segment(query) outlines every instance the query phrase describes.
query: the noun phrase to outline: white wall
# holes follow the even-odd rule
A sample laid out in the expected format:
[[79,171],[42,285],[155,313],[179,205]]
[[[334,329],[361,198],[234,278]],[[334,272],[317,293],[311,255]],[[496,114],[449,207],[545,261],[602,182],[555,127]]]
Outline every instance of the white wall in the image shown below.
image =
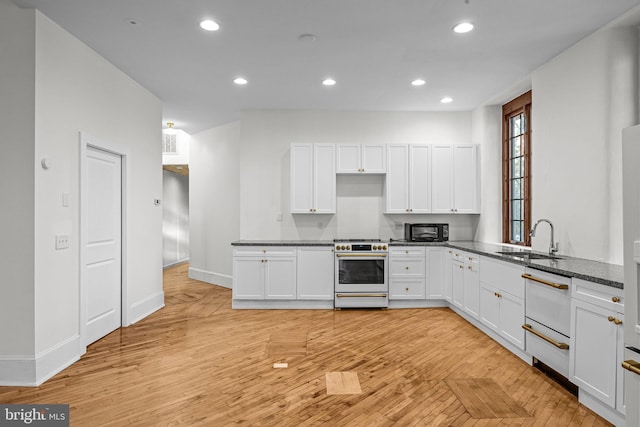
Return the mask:
[[[6,37],[21,40],[21,53],[31,57],[31,70],[25,64],[24,75],[31,75],[30,86],[25,84],[24,94],[34,93],[35,113],[26,125],[36,137],[29,140],[23,137],[21,142],[31,146],[31,157],[24,156],[18,166],[32,173],[36,184],[29,189],[29,179],[25,179],[25,198],[34,201],[35,205],[32,211],[23,212],[26,218],[33,217],[32,230],[25,230],[22,239],[16,239],[14,251],[25,254],[33,270],[25,272],[25,281],[35,274],[33,294],[25,313],[35,312],[35,322],[29,333],[34,339],[31,351],[21,353],[21,360],[0,362],[0,383],[38,384],[79,358],[84,349],[80,339],[79,190],[80,153],[79,132],[86,132],[114,146],[126,148],[128,169],[124,219],[128,236],[123,252],[124,280],[127,284],[123,310],[130,323],[163,306],[161,251],[161,207],[154,206],[153,199],[162,197],[160,140],[161,102],[153,95],[39,12],[22,11],[18,14],[31,14],[25,25],[31,32],[18,37],[24,30]],[[54,242],[55,234],[70,235],[70,248],[56,252]],[[18,331],[28,327],[28,320],[22,325],[22,316],[18,316],[9,323]],[[47,171],[40,167],[40,159],[48,157],[53,165]],[[0,85],[17,84],[3,73],[0,77]],[[62,193],[69,193],[70,207],[62,207]],[[12,291],[6,294],[3,286],[1,301],[11,301]],[[20,377],[28,367],[33,368],[29,378]],[[1,20],[5,18],[6,1],[2,0]],[[12,10],[7,21],[17,18]],[[12,372],[2,367],[16,367]],[[27,43],[35,39],[35,45]]]
[[235,122],[192,135],[191,140],[189,214],[190,212],[190,264],[189,277],[228,287],[232,285],[232,251],[230,243],[240,238],[240,178],[239,173],[240,157],[240,122]]
[[34,318],[34,175],[35,161],[34,157],[35,75],[35,14],[33,10],[21,10],[9,0],[0,0],[0,81],[0,115],[7,124],[3,127],[0,145],[2,152],[3,165],[0,169],[0,222],[3,226],[4,241],[0,248],[0,334],[0,380],[4,374],[2,361],[35,353]]
[[481,145],[481,213],[474,240],[485,242],[500,242],[502,238],[502,188],[501,184],[502,178],[501,168],[502,146],[501,142],[502,126],[502,113],[501,106],[485,106],[472,111],[472,120],[473,142]]
[[163,196],[162,200],[163,220],[162,230],[163,234],[163,267],[167,267],[188,260],[189,258],[189,177],[165,170],[163,170]]
[[[634,27],[601,31],[580,42],[534,72],[532,76],[533,99],[532,118],[532,216],[534,221],[540,218],[548,218],[554,223],[561,254],[622,264],[621,129],[637,123],[638,75],[638,34]],[[541,224],[541,229],[532,240],[533,248],[544,251],[548,249],[549,242],[548,227]]]

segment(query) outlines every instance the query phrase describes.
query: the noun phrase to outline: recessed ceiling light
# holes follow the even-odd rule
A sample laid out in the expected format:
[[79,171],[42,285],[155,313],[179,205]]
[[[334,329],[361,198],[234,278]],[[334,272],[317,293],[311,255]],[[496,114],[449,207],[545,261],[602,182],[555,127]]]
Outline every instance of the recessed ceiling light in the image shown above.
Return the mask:
[[209,31],[215,31],[219,29],[219,24],[212,20],[205,20],[199,23],[202,29]]
[[426,81],[423,79],[416,79],[411,82],[411,84],[414,86],[422,86],[426,84]]
[[460,34],[467,33],[473,30],[474,26],[472,23],[468,22],[461,22],[453,27],[453,31]]
[[452,98],[447,96],[448,97],[445,97],[441,98],[440,102],[445,104],[450,103],[454,100]]
[[238,77],[233,80],[235,84],[240,85],[246,85],[248,82],[249,81],[242,77]]
[[308,43],[313,42],[317,40],[317,36],[316,35],[307,33],[308,34],[302,34],[298,36],[298,39],[299,41]]
[[322,81],[322,84],[326,86],[332,86],[336,84],[336,80],[335,80],[331,78],[326,78],[326,79]]

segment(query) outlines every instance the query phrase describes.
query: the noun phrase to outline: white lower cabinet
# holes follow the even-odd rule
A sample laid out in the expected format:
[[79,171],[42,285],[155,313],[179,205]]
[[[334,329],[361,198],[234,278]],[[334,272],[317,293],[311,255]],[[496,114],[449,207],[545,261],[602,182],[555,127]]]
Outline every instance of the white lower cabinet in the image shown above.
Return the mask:
[[522,276],[525,267],[487,257],[481,257],[482,267],[480,275],[480,311],[479,315],[480,321],[521,350],[525,349],[525,334],[522,326],[525,322],[524,287],[524,280]]
[[334,251],[332,247],[298,247],[297,252],[297,300],[334,300]]
[[451,273],[452,295],[452,303],[463,310],[474,318],[478,319],[480,292],[479,269],[479,256],[475,254],[454,249],[451,254]]
[[426,262],[425,247],[413,246],[408,246],[404,247],[391,247],[389,251],[389,300],[425,299],[426,295],[426,285],[425,266]]
[[622,290],[603,286],[574,278],[573,296],[571,304],[570,372],[569,379],[582,390],[620,413],[624,414],[623,373],[621,366],[624,355],[623,307],[621,304]]
[[295,248],[269,247],[260,248],[254,247],[234,249],[233,268],[233,299],[257,300],[264,299],[296,300],[296,263]]

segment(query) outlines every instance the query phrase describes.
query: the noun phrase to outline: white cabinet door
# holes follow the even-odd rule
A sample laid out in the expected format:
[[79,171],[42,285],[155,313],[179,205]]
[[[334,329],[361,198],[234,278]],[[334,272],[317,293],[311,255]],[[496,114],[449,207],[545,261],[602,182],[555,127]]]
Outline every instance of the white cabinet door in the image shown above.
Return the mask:
[[314,213],[332,214],[336,212],[336,179],[335,156],[335,144],[314,144],[314,162],[313,166],[314,180],[313,192],[314,196]]
[[264,257],[233,257],[233,299],[242,299],[261,300],[265,298],[264,287]]
[[615,408],[616,402],[616,393],[619,337],[622,324],[616,325],[614,319],[622,320],[621,315],[604,308],[572,298],[571,309],[572,316],[571,320],[570,357],[570,374],[569,379],[575,384],[611,407]]
[[433,145],[432,150],[432,213],[453,213],[453,147],[450,145]]
[[433,145],[432,150],[432,213],[479,213],[479,185],[478,162],[478,145]]
[[445,277],[444,268],[446,264],[445,259],[445,255],[448,255],[444,248],[427,248],[426,253],[426,272],[427,298],[442,299],[445,293]]
[[453,298],[452,270],[453,266],[453,262],[452,258],[453,254],[453,250],[448,248],[443,248],[443,255],[444,259],[443,263],[444,267],[443,276],[443,291],[444,297],[447,301],[452,302]]
[[361,144],[338,144],[336,147],[336,173],[361,173]]
[[385,195],[386,213],[409,213],[409,185],[408,181],[409,173],[409,150],[407,145],[394,144],[387,147],[387,156],[388,164],[387,173],[385,179]]
[[327,247],[299,247],[297,251],[297,266],[296,270],[297,278],[297,300],[334,300],[334,255],[333,248]]
[[[478,258],[474,257],[475,261],[466,261],[464,267],[464,294],[463,298],[465,311],[474,317],[479,318],[479,295],[480,291],[479,268]],[[466,253],[464,257],[467,257]]]
[[499,293],[500,307],[500,314],[499,333],[505,338],[522,350],[525,350],[525,332],[522,326],[525,322],[525,310],[524,299],[512,295],[500,289]]
[[498,289],[485,283],[481,282],[480,287],[480,296],[479,317],[480,321],[496,332],[498,332],[500,327],[500,302]]
[[386,155],[386,146],[379,144],[362,144],[362,165],[363,173],[378,174],[383,174],[387,172]]
[[452,260],[452,269],[451,273],[452,277],[452,303],[460,308],[464,308],[464,263],[456,260]]
[[420,144],[413,144],[409,146],[409,167],[408,192],[409,208],[411,213],[431,213],[431,146]]
[[335,213],[336,209],[335,145],[332,144],[291,144],[290,179],[290,213]]
[[291,194],[291,213],[311,213],[313,208],[314,188],[314,159],[313,144],[292,144],[290,152],[291,160],[290,176]]
[[478,192],[477,159],[477,145],[458,145],[453,148],[454,151],[453,156],[454,164],[453,171],[454,179],[453,177],[454,184],[453,188],[454,198],[453,208],[455,213],[479,213]]
[[265,267],[265,299],[292,300],[296,300],[296,261],[295,257],[270,257],[265,259],[264,265]]

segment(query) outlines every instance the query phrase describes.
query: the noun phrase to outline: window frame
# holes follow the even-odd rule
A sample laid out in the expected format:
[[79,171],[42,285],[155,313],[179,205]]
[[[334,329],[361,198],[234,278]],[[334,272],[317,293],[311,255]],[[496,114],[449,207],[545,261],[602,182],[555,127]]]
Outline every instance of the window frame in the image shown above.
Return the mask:
[[[506,243],[527,246],[531,246],[531,238],[528,232],[531,228],[531,133],[532,125],[531,116],[532,92],[528,91],[502,106],[502,242]],[[511,242],[510,226],[512,222],[510,206],[511,199],[510,188],[510,118],[523,113],[525,118],[526,128],[523,137],[522,149],[524,162],[522,188],[524,209],[523,216],[524,242]]]

